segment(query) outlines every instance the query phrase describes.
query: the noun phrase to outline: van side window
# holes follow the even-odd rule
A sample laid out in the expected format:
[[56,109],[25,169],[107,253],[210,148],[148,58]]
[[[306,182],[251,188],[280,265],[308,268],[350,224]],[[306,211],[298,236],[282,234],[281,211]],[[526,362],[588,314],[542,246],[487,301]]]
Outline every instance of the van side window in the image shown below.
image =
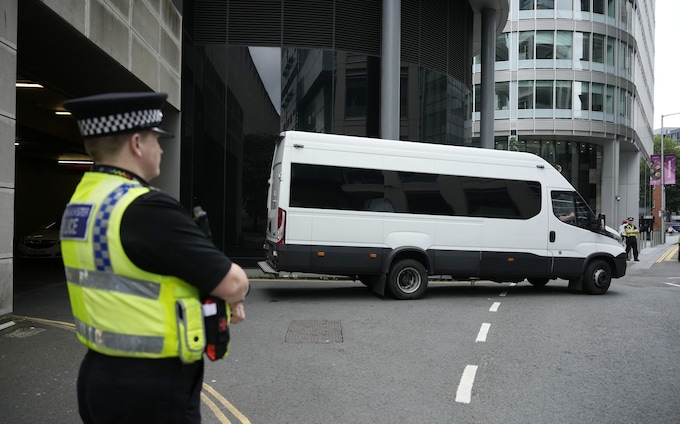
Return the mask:
[[573,225],[587,229],[590,229],[591,223],[595,216],[589,206],[578,193],[565,191],[554,191],[551,193],[553,212],[555,216],[562,221],[568,224]]
[[295,207],[418,214],[516,219],[528,219],[539,214],[541,206],[541,187],[539,182],[503,179],[382,170],[293,163],[290,196],[290,206]]

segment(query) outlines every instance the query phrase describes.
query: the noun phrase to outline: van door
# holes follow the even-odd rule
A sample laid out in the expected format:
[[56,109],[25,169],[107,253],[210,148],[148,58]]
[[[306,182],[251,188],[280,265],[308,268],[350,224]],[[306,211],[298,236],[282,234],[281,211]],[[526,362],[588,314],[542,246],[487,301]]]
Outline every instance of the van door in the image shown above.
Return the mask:
[[282,165],[284,148],[283,138],[279,138],[276,143],[272,163],[272,167],[270,173],[267,206],[267,220],[266,233],[267,241],[271,244],[277,244],[284,236],[283,232],[285,227],[285,221],[282,224],[281,220],[285,220],[285,212],[278,211],[280,206],[281,183],[283,176],[283,169]]
[[594,214],[591,209],[578,193],[561,189],[550,189],[552,212],[549,216],[548,225],[549,236],[548,241],[548,250],[552,252],[553,260],[553,275],[560,277],[568,277],[575,278],[581,275],[581,270],[584,260],[593,252],[597,250],[596,234],[589,230]]

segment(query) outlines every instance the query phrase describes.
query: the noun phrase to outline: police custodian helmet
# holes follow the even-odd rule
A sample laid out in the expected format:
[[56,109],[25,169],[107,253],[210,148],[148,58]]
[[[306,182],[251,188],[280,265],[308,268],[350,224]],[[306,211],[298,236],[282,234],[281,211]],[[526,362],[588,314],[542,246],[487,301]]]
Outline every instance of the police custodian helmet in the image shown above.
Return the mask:
[[81,133],[84,138],[99,137],[142,130],[149,130],[164,134],[171,134],[164,129],[160,127],[163,115],[161,109],[167,97],[167,93],[139,92],[131,93],[107,93],[64,101],[64,107],[71,112],[77,121]]

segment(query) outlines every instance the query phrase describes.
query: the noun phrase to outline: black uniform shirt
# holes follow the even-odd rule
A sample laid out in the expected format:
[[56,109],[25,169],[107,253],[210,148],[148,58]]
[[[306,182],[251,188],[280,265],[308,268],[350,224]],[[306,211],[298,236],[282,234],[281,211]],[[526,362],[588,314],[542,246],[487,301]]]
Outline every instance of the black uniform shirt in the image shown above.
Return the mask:
[[[140,196],[131,203],[123,214],[121,225],[121,240],[123,248],[130,259],[135,265],[146,271],[158,274],[175,276],[197,287],[201,294],[208,294],[214,290],[230,269],[232,262],[218,249],[193,220],[189,212],[175,199],[167,193],[153,189],[148,193]],[[109,172],[112,167],[95,166],[92,171]],[[129,173],[125,174],[147,186],[142,179]]]

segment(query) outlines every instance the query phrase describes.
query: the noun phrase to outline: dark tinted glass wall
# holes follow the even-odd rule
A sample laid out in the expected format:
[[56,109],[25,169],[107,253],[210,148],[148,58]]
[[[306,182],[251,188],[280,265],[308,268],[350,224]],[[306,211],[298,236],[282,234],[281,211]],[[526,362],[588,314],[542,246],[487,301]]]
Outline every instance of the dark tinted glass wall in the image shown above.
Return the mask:
[[[268,173],[275,140],[279,133],[280,119],[259,77],[247,47],[207,46],[192,46],[185,42],[184,53],[182,96],[182,124],[180,200],[187,207],[201,206],[207,211],[215,244],[233,257],[251,256],[260,253],[262,243],[257,239],[263,231]],[[250,234],[258,235],[253,240]]]
[[[182,202],[189,206],[200,204],[207,210],[220,247],[243,246],[249,232],[260,235],[259,218],[264,212],[261,207],[247,207],[248,198],[266,196],[268,162],[271,158],[271,140],[282,128],[375,137],[380,135],[380,71],[382,0],[185,0],[183,9],[182,182],[181,192]],[[473,12],[466,0],[402,0],[400,139],[462,145],[468,142],[470,109]],[[281,105],[272,105],[250,57],[247,47],[280,47],[281,58]],[[263,141],[249,142],[252,137]]]

